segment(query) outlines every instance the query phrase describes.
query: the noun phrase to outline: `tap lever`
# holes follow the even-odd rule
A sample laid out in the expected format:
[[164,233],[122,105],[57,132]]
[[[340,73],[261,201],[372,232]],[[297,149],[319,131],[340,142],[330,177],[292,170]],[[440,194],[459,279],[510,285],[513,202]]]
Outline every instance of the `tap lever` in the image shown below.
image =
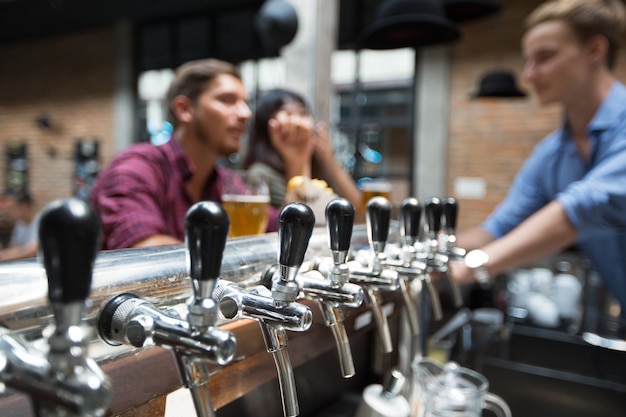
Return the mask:
[[202,333],[215,327],[217,320],[217,305],[212,297],[216,282],[219,276],[230,223],[227,213],[220,204],[208,201],[204,201],[194,204],[187,212],[185,218],[185,238],[187,249],[187,259],[193,295],[187,300],[188,314],[187,318],[192,332]]
[[449,236],[454,236],[456,233],[456,228],[458,213],[458,204],[455,198],[449,197],[442,202],[442,206],[444,223],[444,229],[445,233]]
[[89,296],[92,279],[93,264],[100,245],[100,220],[96,212],[86,203],[78,199],[55,200],[44,208],[40,218],[39,235],[40,247],[48,280],[48,297],[52,304],[67,304],[75,302],[84,303]]
[[426,200],[424,207],[424,212],[426,220],[427,232],[427,237],[432,241],[437,241],[437,235],[441,229],[442,208],[440,199],[436,197],[431,198]]
[[405,245],[413,246],[418,241],[419,235],[419,231],[422,209],[421,205],[416,198],[411,197],[406,199],[401,203],[400,212],[400,229]]
[[21,379],[28,391],[32,390],[34,403],[37,415],[98,416],[104,415],[111,397],[111,386],[108,379],[95,362],[86,354],[86,338],[80,326],[86,307],[86,302],[90,292],[93,273],[93,266],[100,244],[101,223],[97,213],[90,205],[79,199],[72,198],[52,201],[42,211],[39,226],[39,240],[43,263],[48,281],[48,296],[54,312],[55,326],[47,340],[49,347],[46,358],[37,359],[35,354],[31,355],[27,347],[14,360],[16,382]]
[[380,195],[369,200],[366,206],[366,218],[368,237],[369,243],[376,255],[383,252],[388,238],[391,213],[392,207],[390,201]]
[[[188,251],[188,260],[191,279],[201,281],[214,281],[219,278],[222,260],[230,223],[227,213],[219,203],[204,201],[196,204],[189,209],[185,217],[186,244]],[[210,298],[213,289],[205,296]]]
[[[290,203],[283,208],[280,214],[279,223],[279,243],[280,243],[278,260],[280,265],[299,268],[302,264],[315,223],[315,215],[310,207],[301,203]],[[295,274],[291,279],[295,279]]]
[[326,207],[327,227],[331,251],[340,253],[344,256],[338,263],[344,263],[346,260],[351,241],[352,234],[355,215],[355,208],[348,200],[341,198],[330,201]]
[[279,239],[278,257],[279,269],[272,279],[272,297],[277,305],[286,305],[295,301],[299,290],[295,280],[304,258],[315,223],[315,215],[310,207],[301,203],[290,203],[283,208],[280,214],[278,235]]

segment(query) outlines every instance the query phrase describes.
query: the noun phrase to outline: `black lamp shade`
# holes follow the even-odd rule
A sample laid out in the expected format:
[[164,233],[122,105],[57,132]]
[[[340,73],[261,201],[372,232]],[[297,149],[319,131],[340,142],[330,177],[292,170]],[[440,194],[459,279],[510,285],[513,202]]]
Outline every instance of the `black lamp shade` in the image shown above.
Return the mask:
[[443,5],[447,18],[455,22],[464,22],[492,15],[501,10],[501,6],[492,0],[443,0]]
[[456,24],[448,19],[445,15],[444,9],[438,0],[386,0],[378,6],[372,23],[362,33],[359,40],[359,44],[361,48],[380,50],[410,47],[415,48],[430,46],[452,42],[460,38],[460,32]]

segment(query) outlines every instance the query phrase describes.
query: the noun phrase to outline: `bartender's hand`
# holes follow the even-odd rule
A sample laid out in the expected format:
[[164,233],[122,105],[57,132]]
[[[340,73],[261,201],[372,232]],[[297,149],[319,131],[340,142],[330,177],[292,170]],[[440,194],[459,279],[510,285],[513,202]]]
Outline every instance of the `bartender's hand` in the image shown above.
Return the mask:
[[466,284],[471,283],[476,281],[474,277],[474,273],[470,268],[466,266],[464,262],[455,260],[449,262],[449,274],[454,280],[460,284]]

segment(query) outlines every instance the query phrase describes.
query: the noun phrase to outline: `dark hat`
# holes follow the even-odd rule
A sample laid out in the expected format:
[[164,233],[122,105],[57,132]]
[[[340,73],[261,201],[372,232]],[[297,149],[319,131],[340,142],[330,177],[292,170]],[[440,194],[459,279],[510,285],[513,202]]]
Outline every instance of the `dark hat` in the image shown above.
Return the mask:
[[294,38],[298,29],[298,19],[297,14],[293,6],[284,0],[266,0],[254,17],[254,27],[261,42],[264,50],[263,57],[274,57],[279,56],[281,48],[291,42]]
[[409,47],[417,48],[451,42],[460,38],[460,32],[456,24],[448,19],[439,0],[384,0],[376,10],[373,23],[362,32],[359,41],[359,47],[379,50]]
[[480,18],[491,15],[501,10],[501,5],[495,3],[491,0],[444,0],[443,5],[446,16],[451,20],[455,22],[463,22]]
[[481,78],[478,91],[470,96],[475,97],[525,97],[526,93],[517,88],[515,75],[509,71],[505,70],[494,70],[487,73]]

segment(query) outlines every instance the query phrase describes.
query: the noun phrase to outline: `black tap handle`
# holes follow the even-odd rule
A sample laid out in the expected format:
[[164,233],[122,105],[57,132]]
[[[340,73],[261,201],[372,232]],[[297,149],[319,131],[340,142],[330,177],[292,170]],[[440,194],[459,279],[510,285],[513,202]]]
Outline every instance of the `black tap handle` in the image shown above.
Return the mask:
[[444,224],[444,231],[449,235],[454,235],[456,231],[456,227],[458,214],[458,204],[455,198],[449,197],[444,200],[442,204],[443,208]]
[[315,225],[315,215],[310,207],[302,203],[290,203],[283,208],[280,213],[278,234],[279,240],[279,249],[278,260],[280,265],[291,267],[300,267],[303,261],[313,229]]
[[413,241],[417,241],[419,234],[419,230],[422,210],[422,206],[416,198],[410,197],[402,201],[400,210],[401,232],[404,237],[409,238]]
[[377,196],[369,200],[366,206],[366,219],[368,236],[370,243],[377,242],[386,242],[388,238],[391,213],[392,207],[390,202],[385,197]]
[[333,251],[348,251],[350,246],[352,234],[355,215],[355,208],[348,200],[341,198],[330,201],[326,207],[327,230],[329,234],[330,248]]
[[97,212],[87,203],[79,199],[73,198],[50,202],[43,210],[40,218],[39,231],[40,250],[42,254],[44,267],[48,278],[48,297],[51,302],[64,304],[87,299],[90,293],[93,271],[93,266],[100,243],[101,223]]
[[215,280],[219,278],[225,244],[227,239],[230,221],[227,213],[219,203],[208,201],[203,201],[195,204],[186,212],[185,221],[186,244],[189,256],[190,278],[201,281]]
[[433,239],[436,238],[437,233],[441,230],[441,224],[442,210],[440,198],[433,197],[425,201],[424,208],[424,212],[428,228],[429,238]]

